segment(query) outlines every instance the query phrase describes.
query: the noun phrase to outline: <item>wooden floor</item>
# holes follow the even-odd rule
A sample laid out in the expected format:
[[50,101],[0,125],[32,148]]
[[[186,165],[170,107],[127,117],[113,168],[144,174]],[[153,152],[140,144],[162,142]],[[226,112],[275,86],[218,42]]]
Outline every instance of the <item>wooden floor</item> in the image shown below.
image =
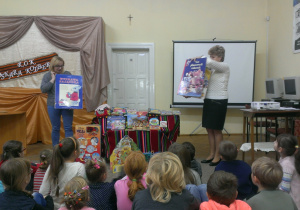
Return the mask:
[[[196,150],[195,158],[203,159],[207,157],[209,153],[209,148],[208,139],[207,135],[182,135],[178,137],[177,142],[182,143],[186,141],[190,142],[195,146]],[[51,149],[53,145],[47,145],[40,143],[35,143],[37,144],[32,144],[27,146],[27,153],[25,156],[33,162],[38,162],[39,160],[39,153],[44,149]],[[230,135],[224,134],[224,138],[225,140],[229,140],[233,142],[237,145],[239,149],[243,142],[242,139],[242,135]],[[255,159],[262,156],[268,156],[272,158],[275,158],[275,152],[266,153],[264,152],[255,152]],[[250,151],[245,153],[245,161],[250,164],[251,164],[251,156]],[[242,153],[243,152],[239,151],[238,159],[242,160]]]

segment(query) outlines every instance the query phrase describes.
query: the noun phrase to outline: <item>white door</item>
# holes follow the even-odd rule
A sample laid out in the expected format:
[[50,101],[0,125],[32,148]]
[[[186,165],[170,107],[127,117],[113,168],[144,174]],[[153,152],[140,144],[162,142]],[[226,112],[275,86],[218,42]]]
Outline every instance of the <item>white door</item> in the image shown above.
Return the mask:
[[108,104],[111,106],[123,107],[127,107],[131,109],[143,110],[147,110],[149,108],[155,108],[152,100],[154,97],[154,90],[153,78],[153,72],[150,71],[151,67],[150,62],[150,54],[149,49],[145,48],[111,48],[111,53],[107,55],[109,55],[110,59],[108,59],[110,64],[110,69],[109,67],[111,83],[109,89],[109,95]]

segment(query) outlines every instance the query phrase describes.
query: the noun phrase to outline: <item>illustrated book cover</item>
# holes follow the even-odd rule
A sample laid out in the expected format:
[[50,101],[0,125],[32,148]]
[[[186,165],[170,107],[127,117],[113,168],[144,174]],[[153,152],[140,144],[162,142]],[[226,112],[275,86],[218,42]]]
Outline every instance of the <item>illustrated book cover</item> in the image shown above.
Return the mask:
[[188,59],[186,60],[185,64],[179,85],[177,95],[179,95],[187,97],[193,97],[203,99],[204,100],[208,85],[208,82],[210,78],[210,72],[206,67],[206,57],[200,57],[202,58]]
[[83,108],[82,95],[82,76],[78,75],[73,75],[57,74],[55,80],[55,108],[58,109],[81,109]]
[[148,113],[147,111],[137,111],[136,114],[127,114],[127,127],[128,129],[139,130],[147,130],[149,128]]
[[125,117],[123,116],[108,116],[107,119],[107,129],[116,130],[124,130],[125,128]]

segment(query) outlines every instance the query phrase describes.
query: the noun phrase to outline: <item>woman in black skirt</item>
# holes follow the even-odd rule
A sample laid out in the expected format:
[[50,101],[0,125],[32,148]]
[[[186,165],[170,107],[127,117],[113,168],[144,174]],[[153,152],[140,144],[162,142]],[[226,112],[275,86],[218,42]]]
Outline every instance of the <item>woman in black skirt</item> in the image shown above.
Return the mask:
[[207,66],[211,71],[211,75],[206,95],[204,102],[202,122],[202,127],[205,127],[208,133],[208,136],[210,148],[210,152],[209,156],[205,159],[200,162],[204,163],[209,163],[210,166],[215,166],[221,161],[219,153],[219,145],[223,138],[222,130],[223,130],[227,110],[228,96],[228,83],[229,79],[230,71],[228,64],[224,63],[225,54],[225,50],[221,45],[216,45],[209,50],[208,53],[210,57],[207,58]]

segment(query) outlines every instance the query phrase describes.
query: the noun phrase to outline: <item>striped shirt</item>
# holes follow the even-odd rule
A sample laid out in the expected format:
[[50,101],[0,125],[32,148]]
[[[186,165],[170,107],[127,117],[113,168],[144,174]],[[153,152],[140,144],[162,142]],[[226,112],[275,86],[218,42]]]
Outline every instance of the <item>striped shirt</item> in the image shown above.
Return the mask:
[[38,168],[34,176],[34,183],[33,192],[39,192],[40,187],[42,183],[43,179],[47,169],[42,169]]

